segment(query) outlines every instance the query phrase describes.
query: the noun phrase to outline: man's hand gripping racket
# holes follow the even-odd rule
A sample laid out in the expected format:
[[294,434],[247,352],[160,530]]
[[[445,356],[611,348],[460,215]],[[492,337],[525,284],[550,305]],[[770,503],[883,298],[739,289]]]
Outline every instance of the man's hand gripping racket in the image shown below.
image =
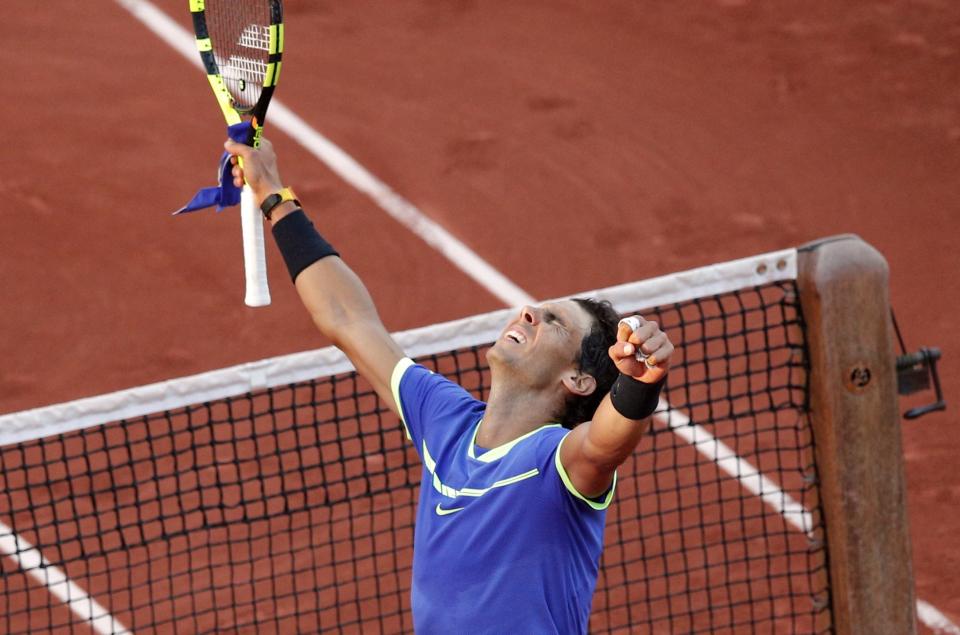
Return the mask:
[[[189,0],[197,44],[210,84],[228,126],[228,134],[231,139],[255,148],[259,146],[268,106],[279,79],[283,49],[284,30],[281,0]],[[240,203],[243,234],[246,287],[245,303],[250,306],[262,306],[270,304],[263,233],[263,223],[251,189],[244,184],[236,185],[232,173],[233,163],[229,154],[224,153],[219,164],[219,185],[201,190],[179,213],[198,210],[216,204],[218,210]]]
[[226,141],[224,145],[226,152],[230,155],[231,173],[234,185],[247,187],[252,191],[254,202],[262,201],[269,193],[279,191],[282,187],[273,146],[269,140],[262,138],[259,147],[255,149],[231,140]]
[[661,331],[657,322],[647,320],[637,315],[621,319],[618,325],[617,342],[609,348],[609,354],[620,372],[642,382],[652,384],[657,382],[665,376],[668,371],[674,348],[667,335]]

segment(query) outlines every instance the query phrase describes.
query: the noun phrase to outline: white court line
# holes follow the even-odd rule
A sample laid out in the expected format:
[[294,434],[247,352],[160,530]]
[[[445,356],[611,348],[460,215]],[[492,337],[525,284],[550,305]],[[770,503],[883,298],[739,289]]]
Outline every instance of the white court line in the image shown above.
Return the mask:
[[13,533],[12,529],[0,521],[0,553],[13,559],[22,570],[48,589],[50,593],[67,605],[83,622],[102,635],[131,635],[130,631],[101,605],[67,577],[61,569],[52,565],[37,548],[21,537]]
[[[446,257],[457,267],[509,306],[533,303],[534,299],[432,220],[364,168],[351,157],[280,103],[274,100],[271,104],[271,123],[284,131],[351,185],[370,196],[381,208]],[[773,507],[793,526],[807,534],[812,526],[810,514],[770,480],[701,427],[678,423],[687,417],[673,411],[676,424],[665,418],[673,431],[683,437],[749,490]],[[197,67],[203,69],[195,49],[194,36],[146,0],[115,0]],[[918,617],[931,628],[952,635],[960,630],[928,603],[918,600]],[[928,623],[924,616],[932,619],[945,626],[936,627]],[[714,451],[707,454],[705,445],[713,445]],[[714,440],[705,444],[699,441],[709,438]]]
[[[370,197],[381,209],[431,246],[472,279],[510,307],[534,303],[534,298],[493,267],[458,239],[376,177],[345,152],[276,99],[272,99],[269,113],[269,127],[279,128],[354,188]],[[186,30],[147,0],[115,0],[198,69],[203,70],[194,35]]]
[[960,635],[960,628],[936,608],[921,599],[917,599],[917,610],[918,618],[927,626],[939,635]]

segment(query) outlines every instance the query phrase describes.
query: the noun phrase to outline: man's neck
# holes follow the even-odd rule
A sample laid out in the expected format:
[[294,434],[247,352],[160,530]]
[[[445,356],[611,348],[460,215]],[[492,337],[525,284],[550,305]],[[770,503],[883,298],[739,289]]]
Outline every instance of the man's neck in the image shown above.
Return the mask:
[[557,409],[557,396],[545,391],[541,392],[533,391],[528,387],[509,384],[492,385],[484,416],[476,437],[476,444],[483,448],[491,449],[509,442],[552,422]]

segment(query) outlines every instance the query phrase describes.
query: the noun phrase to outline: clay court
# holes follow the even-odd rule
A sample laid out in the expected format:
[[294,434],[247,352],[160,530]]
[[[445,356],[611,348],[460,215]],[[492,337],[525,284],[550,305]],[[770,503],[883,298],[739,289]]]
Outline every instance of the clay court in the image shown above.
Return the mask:
[[[780,249],[838,233],[856,233],[883,253],[890,265],[891,298],[908,347],[939,346],[945,355],[939,369],[949,409],[902,425],[916,594],[956,623],[960,620],[960,482],[956,475],[960,337],[951,321],[960,311],[960,214],[960,95],[960,5],[944,0],[821,4],[728,0],[669,6],[624,1],[491,4],[466,0],[332,3],[286,0],[287,48],[278,99],[534,298],[551,298]],[[0,344],[0,413],[4,414],[326,345],[299,304],[274,247],[268,249],[273,305],[258,310],[244,307],[239,218],[235,211],[169,217],[199,187],[211,184],[225,130],[201,74],[115,1],[79,4],[53,0],[34,7],[15,6],[7,39],[18,60],[16,76],[1,87],[8,127],[0,181],[7,227],[0,238],[0,266],[5,287]],[[504,303],[332,173],[295,141],[271,128],[284,173],[327,236],[368,285],[390,330],[403,330],[503,308]],[[188,27],[186,1],[162,0],[155,5]],[[903,408],[932,400],[930,393],[904,399]]]

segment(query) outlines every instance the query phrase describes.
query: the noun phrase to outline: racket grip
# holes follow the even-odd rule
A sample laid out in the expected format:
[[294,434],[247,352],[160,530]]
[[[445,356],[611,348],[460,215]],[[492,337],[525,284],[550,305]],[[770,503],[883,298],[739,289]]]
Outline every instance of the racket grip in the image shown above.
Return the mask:
[[255,203],[251,188],[245,184],[241,193],[241,217],[246,285],[245,305],[253,307],[267,306],[271,303],[267,274],[263,228],[263,223],[260,212]]

